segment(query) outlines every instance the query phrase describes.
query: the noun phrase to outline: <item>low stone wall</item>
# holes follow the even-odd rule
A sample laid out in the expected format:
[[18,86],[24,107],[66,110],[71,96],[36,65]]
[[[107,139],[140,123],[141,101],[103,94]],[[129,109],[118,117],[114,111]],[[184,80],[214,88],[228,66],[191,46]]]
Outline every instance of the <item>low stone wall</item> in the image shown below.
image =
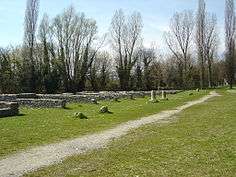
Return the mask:
[[28,99],[26,98],[33,99],[37,99],[38,97],[36,93],[19,93],[21,94],[17,94],[16,97],[22,99]]
[[33,93],[22,93],[20,94],[4,94],[0,95],[0,101],[14,101],[18,103],[19,105],[24,106],[38,108],[65,108],[66,104],[66,101],[63,99],[40,99],[40,98],[37,94]]
[[94,102],[91,100],[96,99],[97,101],[104,100],[108,100],[116,98],[122,99],[120,98],[129,98],[132,94],[134,98],[147,96],[151,93],[145,92],[106,92],[90,93],[86,93],[80,92],[82,93],[78,93],[75,95],[69,94],[63,93],[65,94],[38,94],[38,97],[41,99],[53,99],[66,100],[66,102],[73,103],[71,102],[85,103],[89,103]]
[[0,97],[0,101],[13,101],[17,99],[17,94],[1,94]]
[[66,102],[65,100],[51,99],[19,99],[15,100],[19,103],[19,105],[28,107],[37,108],[65,108],[66,106]]
[[0,102],[0,118],[5,117],[11,116],[15,116],[19,114],[19,104],[15,102]]
[[[66,102],[71,103],[75,102],[76,103],[93,103],[95,99],[96,101],[105,100],[110,100],[115,98],[119,99],[124,98],[139,98],[147,96],[150,96],[151,92],[149,91],[115,91],[117,92],[109,91],[103,91],[101,92],[79,92],[75,95],[71,93],[55,94],[38,94],[32,93],[10,94],[0,95],[0,101],[15,101],[19,103],[19,104],[23,106],[36,107],[45,107],[49,108],[60,107],[65,107]],[[181,91],[177,90],[166,90],[167,95],[168,94],[175,94]],[[156,95],[161,95],[161,91],[156,91]]]

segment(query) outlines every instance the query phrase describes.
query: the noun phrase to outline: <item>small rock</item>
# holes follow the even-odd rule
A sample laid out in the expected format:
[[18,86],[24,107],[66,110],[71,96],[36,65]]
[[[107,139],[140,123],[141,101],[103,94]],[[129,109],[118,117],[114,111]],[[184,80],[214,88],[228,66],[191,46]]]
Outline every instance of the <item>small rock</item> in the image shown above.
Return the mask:
[[109,111],[108,106],[104,106],[100,108],[100,113],[109,113]]
[[77,113],[74,113],[74,117],[76,118],[83,119],[88,119],[87,116],[86,117],[83,113],[79,112],[75,112]]
[[91,102],[94,104],[98,104],[97,100],[95,99],[91,99]]

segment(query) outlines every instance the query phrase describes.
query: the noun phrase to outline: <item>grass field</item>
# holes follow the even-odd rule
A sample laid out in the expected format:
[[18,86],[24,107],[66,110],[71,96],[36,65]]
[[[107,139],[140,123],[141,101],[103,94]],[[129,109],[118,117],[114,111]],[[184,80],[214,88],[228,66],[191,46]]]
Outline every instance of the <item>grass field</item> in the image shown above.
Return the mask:
[[[67,159],[63,163],[42,169],[39,171],[25,176],[32,177],[38,176],[43,177],[64,176],[103,177],[118,176],[116,177],[135,176],[139,177],[176,176],[206,176],[233,177],[236,173],[236,159],[235,155],[236,149],[236,93],[232,93],[224,91],[217,91],[224,96],[214,98],[205,103],[193,107],[186,110],[176,117],[175,121],[169,124],[156,124],[147,126],[131,132],[129,135],[117,140],[110,144],[108,148],[94,151],[84,155],[75,156]],[[186,98],[186,94],[181,94],[176,97],[181,97]]]
[[[0,119],[0,140],[1,144],[0,149],[0,158],[27,148],[49,143],[60,141],[64,139],[68,139],[103,130],[114,126],[120,123],[159,112],[163,110],[172,108],[178,105],[181,105],[190,100],[196,99],[208,93],[206,90],[201,92],[194,92],[195,95],[189,96],[189,92],[185,92],[169,96],[170,100],[168,101],[164,101],[154,104],[146,104],[148,98],[145,98],[133,100],[122,100],[118,103],[114,102],[102,102],[98,105],[90,104],[72,104],[68,105],[67,109],[31,109],[25,108],[21,109],[22,115],[17,117],[5,118]],[[99,110],[102,105],[108,105],[113,114],[99,114]],[[82,120],[74,118],[73,115],[76,112],[82,112],[90,119],[86,120]]]

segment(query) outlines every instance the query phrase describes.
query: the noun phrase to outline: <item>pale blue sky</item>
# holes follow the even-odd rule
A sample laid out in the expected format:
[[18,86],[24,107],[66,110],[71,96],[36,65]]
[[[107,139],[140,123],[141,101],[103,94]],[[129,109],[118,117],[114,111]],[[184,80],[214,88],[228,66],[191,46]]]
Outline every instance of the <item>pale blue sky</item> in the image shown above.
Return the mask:
[[[77,10],[77,11],[85,13],[87,17],[94,18],[97,22],[100,33],[104,33],[108,31],[113,14],[116,9],[122,8],[128,14],[135,10],[141,12],[143,18],[144,26],[143,32],[144,42],[147,45],[153,41],[161,48],[163,48],[163,31],[167,30],[168,28],[169,21],[174,12],[189,9],[196,10],[198,0],[40,0],[40,20],[43,13],[48,13],[50,17],[54,17],[57,14],[63,11],[63,9],[73,4]],[[26,0],[0,0],[0,46],[6,46],[10,44],[16,45],[21,43],[23,36],[24,10],[25,11]],[[216,14],[218,19],[218,25],[219,33],[221,33],[221,49],[223,46],[224,8],[224,0],[206,0],[208,11]]]

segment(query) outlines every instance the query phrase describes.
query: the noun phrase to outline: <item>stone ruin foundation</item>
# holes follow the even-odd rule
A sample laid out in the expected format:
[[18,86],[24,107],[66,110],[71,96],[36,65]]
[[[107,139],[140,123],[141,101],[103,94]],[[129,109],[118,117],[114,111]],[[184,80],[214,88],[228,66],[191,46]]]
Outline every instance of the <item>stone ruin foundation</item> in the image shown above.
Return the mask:
[[[36,108],[65,108],[67,102],[68,103],[94,103],[98,101],[105,100],[110,100],[126,98],[127,99],[142,98],[146,96],[150,96],[151,92],[149,91],[115,91],[117,92],[111,91],[104,91],[100,92],[79,92],[75,94],[71,93],[53,94],[39,94],[31,93],[9,94],[0,94],[0,101],[11,102],[17,102],[20,106],[24,106]],[[175,94],[179,92],[181,92],[177,90],[166,90],[165,93],[168,94]],[[161,95],[163,91],[155,91],[155,95]]]
[[19,104],[16,102],[0,102],[0,118],[5,117],[13,116],[17,116],[19,113]]

